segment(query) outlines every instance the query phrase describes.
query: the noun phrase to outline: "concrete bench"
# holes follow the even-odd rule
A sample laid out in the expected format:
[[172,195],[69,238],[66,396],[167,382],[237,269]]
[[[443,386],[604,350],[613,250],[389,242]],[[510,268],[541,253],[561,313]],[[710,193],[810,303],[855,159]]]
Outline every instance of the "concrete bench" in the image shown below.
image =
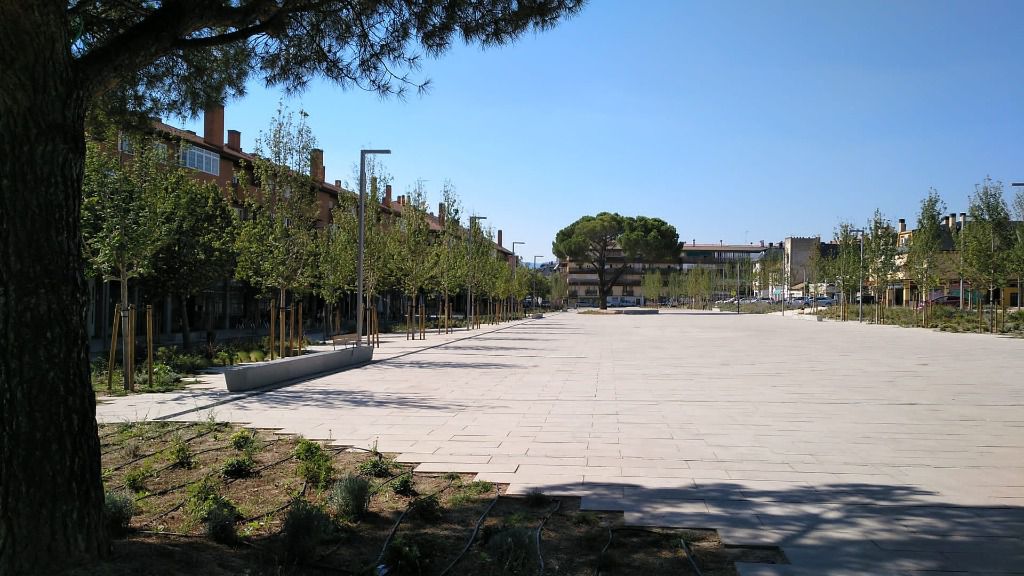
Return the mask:
[[250,390],[274,385],[290,381],[338,371],[348,367],[367,363],[372,360],[373,348],[369,346],[354,346],[339,350],[313,353],[266,362],[228,367],[224,372],[227,389],[233,392]]

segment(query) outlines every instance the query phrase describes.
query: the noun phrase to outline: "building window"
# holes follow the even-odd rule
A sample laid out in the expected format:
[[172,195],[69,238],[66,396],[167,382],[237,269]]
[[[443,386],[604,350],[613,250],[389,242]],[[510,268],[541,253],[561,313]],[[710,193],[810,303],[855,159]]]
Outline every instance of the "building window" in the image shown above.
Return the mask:
[[134,147],[132,142],[125,134],[121,133],[119,136],[119,150],[126,154],[134,154]]
[[193,146],[187,145],[183,145],[181,150],[180,165],[191,168],[214,175],[219,175],[219,162],[220,158],[218,154]]

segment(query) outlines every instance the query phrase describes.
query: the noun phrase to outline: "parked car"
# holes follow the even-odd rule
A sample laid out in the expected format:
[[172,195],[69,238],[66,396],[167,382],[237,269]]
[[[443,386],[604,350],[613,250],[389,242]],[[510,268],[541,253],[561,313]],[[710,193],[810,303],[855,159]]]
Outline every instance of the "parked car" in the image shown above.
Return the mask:
[[820,307],[827,307],[835,305],[835,300],[833,298],[825,296],[819,296],[814,298],[814,305]]
[[932,298],[924,302],[919,303],[917,308],[922,309],[926,306],[946,306],[959,307],[960,303],[960,297],[956,295],[940,295]]

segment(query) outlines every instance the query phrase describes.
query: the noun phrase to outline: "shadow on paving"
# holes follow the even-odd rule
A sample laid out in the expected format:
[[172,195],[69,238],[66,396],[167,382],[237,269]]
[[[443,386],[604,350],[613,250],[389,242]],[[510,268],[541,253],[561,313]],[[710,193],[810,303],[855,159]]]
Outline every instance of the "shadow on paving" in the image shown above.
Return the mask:
[[[446,361],[424,360],[420,356],[414,359],[390,359],[371,364],[374,368],[389,369],[408,369],[431,370],[458,369],[503,370],[521,369],[525,367],[521,364],[511,364],[495,362],[487,362],[474,360],[460,361]],[[485,355],[473,355],[474,358],[488,357]]]
[[470,405],[456,402],[438,402],[431,396],[400,393],[387,393],[370,390],[358,390],[346,388],[320,387],[316,388],[289,387],[289,388],[239,400],[249,400],[242,409],[264,410],[268,407],[259,404],[265,403],[274,409],[302,408],[309,407],[322,409],[379,408],[396,408],[416,410],[448,411],[469,409]]
[[556,495],[582,495],[582,509],[616,511],[625,510],[626,522],[634,525],[718,530],[723,543],[733,546],[779,546],[792,566],[768,568],[750,565],[739,572],[745,575],[803,575],[888,574],[934,576],[953,574],[1024,575],[1024,506],[972,506],[949,503],[936,493],[905,486],[855,483],[759,490],[740,483],[719,482],[672,488],[653,488],[627,483],[584,484],[531,482],[525,487]]

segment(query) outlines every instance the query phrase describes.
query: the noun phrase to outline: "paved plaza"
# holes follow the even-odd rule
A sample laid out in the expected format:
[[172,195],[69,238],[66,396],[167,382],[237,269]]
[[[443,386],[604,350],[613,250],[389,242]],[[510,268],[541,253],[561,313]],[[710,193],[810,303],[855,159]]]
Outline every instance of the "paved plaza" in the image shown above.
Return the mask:
[[229,395],[216,383],[176,393],[118,398],[97,407],[100,422],[158,418],[195,420],[209,417],[321,439],[341,445],[376,446],[425,471],[477,472],[481,479],[510,484],[511,494],[540,489],[548,493],[582,496],[583,508],[624,511],[627,522],[640,525],[715,528],[728,545],[780,545],[790,565],[740,565],[741,575],[1024,574],[1024,340],[850,323],[816,322],[781,316],[665,311],[657,315],[589,315],[570,313],[413,342],[391,338],[370,365],[263,393]]

